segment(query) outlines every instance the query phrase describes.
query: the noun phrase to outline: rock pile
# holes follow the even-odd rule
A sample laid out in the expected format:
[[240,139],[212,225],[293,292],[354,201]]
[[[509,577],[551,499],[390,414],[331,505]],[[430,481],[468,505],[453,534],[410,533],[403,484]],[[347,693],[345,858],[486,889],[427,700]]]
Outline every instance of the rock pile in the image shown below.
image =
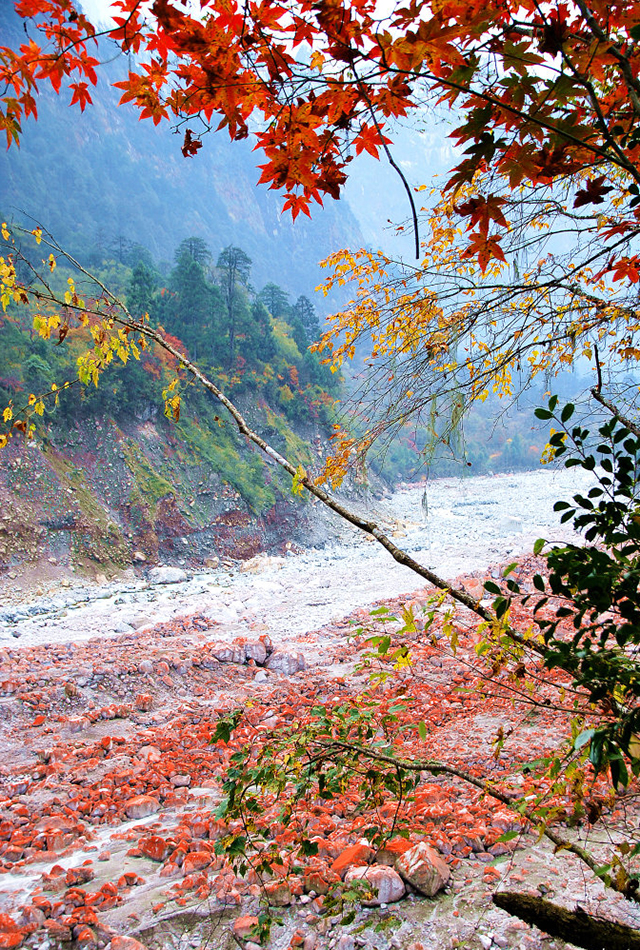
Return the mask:
[[[14,641],[0,652],[1,750],[0,845],[0,948],[119,950],[228,947],[231,935],[247,950],[254,950],[260,940],[260,900],[282,909],[284,923],[278,931],[278,946],[316,950],[339,946],[323,909],[333,888],[344,883],[361,889],[363,904],[384,915],[387,904],[402,908],[403,947],[427,945],[469,919],[454,917],[472,896],[483,902],[496,881],[523,878],[523,861],[500,864],[502,856],[510,857],[525,831],[518,815],[445,777],[424,774],[409,800],[399,806],[387,797],[363,807],[356,785],[331,800],[302,801],[291,821],[283,823],[280,803],[268,799],[258,820],[279,859],[265,878],[250,867],[234,868],[219,846],[228,834],[240,831],[215,814],[235,749],[296,728],[319,705],[328,710],[359,698],[367,674],[345,675],[370,647],[353,632],[359,624],[383,631],[385,621],[358,610],[353,617],[275,647],[266,635],[242,637],[200,613],[111,639],[22,648]],[[518,795],[528,794],[527,778],[514,767],[553,745],[565,724],[542,705],[526,724],[508,694],[477,698],[474,641],[463,617],[456,656],[437,639],[414,634],[406,640],[412,651],[411,672],[378,688],[383,709],[392,710],[404,754],[441,757],[473,774],[488,774]],[[244,706],[246,723],[229,742],[210,743],[218,717]],[[314,853],[289,860],[293,826],[303,816]],[[498,729],[515,731],[497,759],[492,742]],[[389,832],[382,847],[372,845],[371,826]],[[551,873],[544,857],[534,868],[548,884]],[[417,910],[436,895],[428,921]],[[429,595],[423,591],[412,603],[417,613]],[[500,940],[511,925],[503,922],[496,932]],[[422,737],[410,725],[424,722]],[[512,841],[502,840],[507,831],[518,832]],[[434,907],[442,906],[442,931]]]

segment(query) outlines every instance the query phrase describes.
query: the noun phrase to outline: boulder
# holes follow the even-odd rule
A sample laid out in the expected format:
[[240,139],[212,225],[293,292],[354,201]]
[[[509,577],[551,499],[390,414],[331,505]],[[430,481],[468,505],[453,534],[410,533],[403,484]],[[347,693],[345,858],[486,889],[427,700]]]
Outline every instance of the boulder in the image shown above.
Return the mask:
[[191,776],[188,774],[178,774],[170,777],[170,781],[171,785],[175,788],[182,788],[189,787],[191,783]]
[[236,937],[242,940],[252,935],[259,922],[257,917],[248,915],[237,917],[233,924],[233,932]]
[[273,672],[280,673],[284,675],[292,675],[307,668],[303,653],[295,653],[277,649],[271,654],[266,663],[267,668]]
[[361,902],[366,906],[376,906],[396,902],[404,897],[406,889],[402,879],[396,870],[387,866],[374,864],[369,866],[359,867],[353,867],[348,870],[345,877],[345,884],[358,880],[367,881],[375,895]]
[[232,663],[242,665],[246,662],[244,646],[237,644],[211,644],[210,651],[212,655],[218,662],[225,663]]
[[149,572],[149,581],[154,584],[170,584],[182,582],[188,579],[185,571],[179,568],[164,565],[153,568]]
[[186,854],[183,861],[182,868],[183,876],[191,873],[205,869],[212,863],[212,856],[209,852],[203,851],[194,851]]
[[172,849],[171,845],[163,838],[158,835],[153,835],[148,838],[141,840],[138,845],[139,849],[143,856],[147,857],[159,863],[164,861]]
[[267,648],[264,642],[259,640],[255,641],[247,641],[244,645],[244,653],[247,661],[253,659],[256,664],[260,666],[264,664],[267,658]]
[[147,946],[131,936],[122,936],[118,935],[113,937],[109,946],[111,950],[147,950]]
[[396,863],[396,869],[404,880],[425,896],[432,897],[442,889],[448,881],[450,876],[449,868],[436,851],[424,842],[420,842],[401,856]]
[[392,867],[395,867],[396,861],[405,853],[412,848],[412,844],[406,839],[401,837],[396,837],[386,842],[376,855],[376,863]]

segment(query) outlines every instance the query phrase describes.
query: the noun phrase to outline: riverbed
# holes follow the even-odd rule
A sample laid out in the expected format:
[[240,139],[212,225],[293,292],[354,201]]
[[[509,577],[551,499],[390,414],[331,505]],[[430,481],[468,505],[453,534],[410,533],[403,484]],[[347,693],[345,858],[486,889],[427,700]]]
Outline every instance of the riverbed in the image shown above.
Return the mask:
[[[260,628],[276,643],[320,627],[379,600],[413,592],[424,586],[420,577],[396,562],[376,541],[331,514],[327,543],[280,558],[259,557],[247,564],[188,573],[175,571],[173,583],[156,583],[151,575],[100,584],[72,580],[69,587],[21,597],[21,603],[0,603],[0,638],[17,638],[23,646],[80,641],[146,629],[179,616],[199,613],[241,633]],[[354,509],[379,523],[397,545],[448,582],[461,575],[483,574],[487,569],[530,552],[538,536],[555,543],[575,538],[570,526],[561,526],[553,507],[556,500],[570,498],[576,490],[586,491],[594,476],[581,470],[542,470],[506,475],[440,479],[399,489],[385,498],[350,503]]]

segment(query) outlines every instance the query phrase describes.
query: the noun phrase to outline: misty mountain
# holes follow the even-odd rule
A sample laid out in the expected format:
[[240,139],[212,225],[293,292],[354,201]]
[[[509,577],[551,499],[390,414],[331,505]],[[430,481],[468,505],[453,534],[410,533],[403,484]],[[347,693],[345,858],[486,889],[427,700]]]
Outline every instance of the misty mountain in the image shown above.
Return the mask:
[[[166,122],[155,128],[150,120],[139,120],[137,110],[130,105],[118,106],[119,92],[109,85],[126,75],[128,60],[104,45],[99,51],[105,63],[99,71],[99,85],[92,93],[94,104],[82,114],[77,106],[69,107],[70,93],[63,88],[59,96],[44,88],[38,100],[38,119],[24,122],[21,146],[0,154],[0,213],[8,220],[23,220],[26,215],[46,227],[62,246],[84,259],[93,248],[99,253],[131,241],[146,246],[155,260],[171,260],[174,248],[182,239],[194,235],[205,239],[215,256],[229,243],[240,247],[254,260],[253,281],[258,288],[278,274],[278,282],[293,295],[309,294],[323,277],[317,263],[329,253],[344,246],[364,243],[359,227],[347,203],[327,198],[325,208],[315,207],[311,220],[302,214],[294,224],[288,213],[281,214],[281,196],[258,185],[260,153],[252,151],[251,140],[231,143],[225,131],[205,135],[203,147],[195,157],[184,159],[180,149],[185,129],[177,135]],[[24,41],[21,24],[8,4],[0,7],[0,34],[10,46]],[[197,120],[191,123],[194,134],[199,132]]]

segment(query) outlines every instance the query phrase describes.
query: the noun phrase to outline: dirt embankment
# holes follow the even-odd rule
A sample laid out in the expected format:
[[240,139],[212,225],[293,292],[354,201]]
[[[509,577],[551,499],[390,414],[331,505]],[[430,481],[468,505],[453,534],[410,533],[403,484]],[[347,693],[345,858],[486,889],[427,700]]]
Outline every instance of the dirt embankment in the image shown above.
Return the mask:
[[[107,418],[75,425],[59,443],[54,437],[22,444],[17,438],[0,456],[0,573],[19,584],[42,576],[44,581],[74,573],[89,577],[114,577],[128,567],[144,569],[160,562],[190,568],[202,566],[207,559],[246,559],[261,551],[283,554],[287,545],[302,539],[308,507],[292,497],[279,482],[279,473],[260,465],[255,456],[247,460],[228,434],[228,444],[208,444],[209,432],[192,425],[179,432],[160,420],[133,421],[124,428]],[[320,438],[309,430],[308,439]]]

